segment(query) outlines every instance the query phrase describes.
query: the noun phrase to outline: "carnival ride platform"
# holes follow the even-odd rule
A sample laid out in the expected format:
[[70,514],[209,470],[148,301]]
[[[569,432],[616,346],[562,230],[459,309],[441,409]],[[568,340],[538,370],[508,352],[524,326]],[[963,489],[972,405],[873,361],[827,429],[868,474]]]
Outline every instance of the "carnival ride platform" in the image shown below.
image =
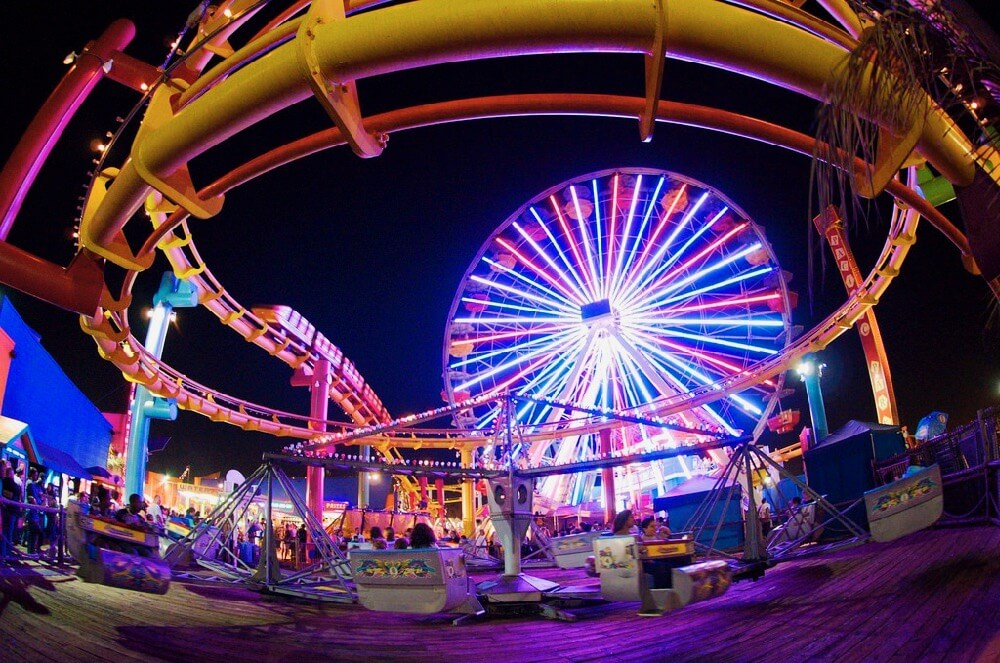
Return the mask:
[[[653,620],[636,617],[636,603],[609,603],[577,611],[578,620],[572,623],[524,617],[479,621],[455,628],[448,615],[420,616],[383,613],[375,617],[358,606],[310,602],[261,594],[230,585],[180,581],[162,597],[81,582],[67,569],[25,565],[0,570],[3,617],[0,621],[0,649],[28,661],[74,658],[177,661],[219,659],[239,652],[243,660],[272,660],[307,656],[312,660],[481,660],[488,652],[503,651],[505,660],[593,660],[597,659],[753,661],[856,660],[996,660],[1000,653],[1000,628],[980,616],[1000,612],[1000,528],[984,527],[928,529],[888,544],[874,544],[782,564],[758,582],[735,584],[726,595]],[[568,584],[578,582],[577,571],[539,569],[536,574]]]

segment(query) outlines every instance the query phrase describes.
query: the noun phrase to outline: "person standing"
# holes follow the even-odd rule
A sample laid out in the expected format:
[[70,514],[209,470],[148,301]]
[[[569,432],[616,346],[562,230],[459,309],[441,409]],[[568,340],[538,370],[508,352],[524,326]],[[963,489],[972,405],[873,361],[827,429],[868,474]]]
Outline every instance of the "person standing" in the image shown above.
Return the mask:
[[758,507],[758,515],[761,526],[761,530],[764,537],[766,538],[770,531],[772,526],[771,519],[772,515],[770,505],[765,499],[762,499]]
[[14,551],[13,547],[17,528],[17,521],[20,515],[20,507],[13,503],[20,503],[22,499],[21,487],[14,479],[14,467],[7,464],[4,468],[4,475],[0,484],[0,493],[6,501],[1,508],[3,525],[2,536],[0,540],[0,559],[10,558]]
[[[47,555],[48,559],[54,559],[58,552],[59,547],[61,543],[61,524],[59,518],[59,512],[47,513],[45,529],[45,537],[49,544]],[[55,485],[50,483],[46,487],[46,506],[53,509],[60,509],[59,499]]]
[[247,541],[252,545],[259,545],[259,540],[262,534],[262,527],[258,524],[256,520],[251,520],[247,528],[246,533]]
[[304,521],[300,526],[297,532],[299,562],[305,562],[307,558],[306,551],[308,536]]
[[30,495],[25,499],[28,505],[24,518],[24,545],[26,546],[28,555],[36,555],[39,551],[41,541],[42,527],[42,513],[37,509],[32,507],[40,506],[35,497]]
[[165,525],[165,515],[162,506],[162,496],[158,494],[154,496],[154,503],[147,506],[146,513],[151,516],[154,524],[157,528],[163,528]]
[[285,526],[284,537],[283,535],[286,549],[287,559],[294,561],[296,554],[296,550],[297,530],[293,522],[288,521]]

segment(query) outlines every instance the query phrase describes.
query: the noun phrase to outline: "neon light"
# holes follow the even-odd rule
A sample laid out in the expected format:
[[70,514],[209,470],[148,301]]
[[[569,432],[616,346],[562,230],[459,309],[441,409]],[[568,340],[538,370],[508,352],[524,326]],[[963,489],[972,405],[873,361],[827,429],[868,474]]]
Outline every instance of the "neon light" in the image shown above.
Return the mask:
[[[665,228],[677,205],[681,197],[686,192],[687,184],[685,183],[679,188],[670,205],[664,212],[647,245],[647,249],[654,247],[660,235]],[[631,278],[626,281],[626,287],[639,280],[648,267],[643,267],[643,262],[640,260],[635,273],[637,276]],[[662,250],[656,252],[656,258],[646,264],[653,264],[662,257],[663,253],[669,249],[670,243],[668,242]],[[648,250],[642,252],[641,257],[648,257],[650,254]]]
[[[731,435],[737,435],[736,429],[726,422],[724,418],[707,405],[702,405],[699,409],[708,413],[709,417],[717,422],[725,431]],[[679,389],[678,393],[683,393],[688,391],[687,385],[682,381],[671,371],[661,364],[664,369],[664,377],[673,382]],[[704,386],[719,388],[713,382]],[[669,357],[666,355],[661,355],[665,358]]]
[[463,338],[453,340],[453,345],[460,345],[466,343],[481,344],[501,340],[505,340],[525,335],[531,335],[547,333],[556,333],[564,330],[564,328],[554,326],[547,328],[543,327],[516,331],[499,333],[485,336],[470,336]]
[[685,215],[682,220],[677,226],[668,238],[665,244],[667,247],[672,246],[674,241],[687,224],[695,215],[709,195],[707,191],[702,194],[702,195]]
[[[697,295],[710,292],[766,274],[774,270],[772,266],[765,266],[695,290],[684,292],[674,297],[651,301],[638,310],[643,312],[678,301],[688,300]],[[717,264],[705,268],[694,274],[664,288],[661,294],[668,294],[703,278],[707,275],[724,267],[728,263],[743,257],[738,255]]]
[[548,255],[526,232],[521,232],[525,238],[559,274],[561,279],[569,286],[574,288],[579,298],[586,302],[588,297],[586,289],[578,275],[573,268],[555,237],[547,226],[542,220],[536,209],[533,206],[530,211],[546,235],[551,245],[556,251],[564,265],[569,269],[575,280],[573,284]]
[[[452,322],[463,324],[474,324],[481,325],[494,324],[498,325],[503,324],[524,324],[528,325],[543,324],[549,324],[554,322],[571,323],[579,323],[579,317],[571,318],[554,317],[536,318],[525,317],[495,318],[464,317],[462,318],[455,318]],[[474,301],[479,302],[482,300],[475,300]]]
[[[484,352],[478,352],[472,353],[467,357],[448,365],[450,369],[458,369],[470,364],[479,364],[486,360],[503,355],[509,354],[520,348],[534,347],[540,344],[551,343],[553,337],[537,338],[518,345],[510,346]],[[573,333],[573,329],[563,333],[562,335]]]
[[[591,180],[594,207],[597,247],[597,264],[603,267],[602,232],[602,227],[600,209],[600,199],[598,193],[597,182],[596,178]],[[607,297],[607,286],[604,269],[595,269],[595,274],[601,286],[601,292],[603,296]]]
[[[477,374],[474,378],[456,387],[455,390],[462,391],[481,382],[486,379],[503,372],[508,368],[523,361],[536,358],[540,355],[545,352],[545,345],[542,349],[536,350],[525,355],[516,356],[509,362],[502,364],[482,373]],[[494,388],[494,391],[508,388],[509,384],[503,384]],[[549,360],[544,356],[539,359],[539,362],[545,362]],[[526,374],[523,371],[520,375]],[[530,370],[534,370],[533,366]]]
[[[690,375],[701,382],[705,386],[715,386],[716,380],[698,370],[693,366],[682,361],[676,357],[668,353],[663,353],[656,348],[647,345],[647,348],[654,354],[669,362],[684,372]],[[727,398],[741,405],[748,414],[761,414],[761,410],[757,407],[737,395],[733,394]]]
[[[639,274],[635,279],[630,279],[633,283],[642,279],[644,272],[661,260],[672,245],[675,239],[700,208],[708,195],[706,191],[685,215],[655,256]],[[667,269],[683,255],[683,251],[679,251],[668,259],[664,266],[657,270],[657,274],[665,269]],[[640,285],[632,288],[632,292],[635,293],[647,288],[649,280],[655,276]],[[700,231],[695,234],[700,237]]]
[[556,313],[556,311],[541,309],[534,307],[526,306],[522,306],[505,302],[478,299],[470,297],[462,297],[460,301],[467,303],[481,304],[488,308],[495,308],[527,312],[532,312],[546,315]]
[[672,329],[660,329],[659,333],[667,336],[699,341],[705,343],[746,350],[763,354],[770,356],[776,354],[776,350],[747,343],[742,343],[715,337],[682,332]]
[[593,297],[597,297],[600,290],[600,283],[599,272],[594,263],[594,259],[590,239],[587,232],[586,225],[586,221],[583,217],[580,207],[575,185],[571,185],[570,190],[572,199],[577,216],[578,224],[581,237],[587,259],[587,265],[590,271],[584,271],[588,276],[588,282],[591,286],[591,293]]
[[621,249],[618,261],[614,271],[611,276],[611,287],[610,294],[612,298],[617,291],[622,277],[624,258],[627,246],[630,236],[630,232],[639,195],[641,188],[642,174],[637,176],[622,238]]
[[[631,250],[622,270],[622,275],[627,275],[642,241],[643,235],[659,195],[659,193],[666,179],[666,176],[661,176],[657,183],[654,191],[648,202],[647,208],[635,237]],[[623,285],[628,281],[624,278]],[[628,241],[627,235],[625,241]]]
[[[745,368],[732,363],[725,360],[687,346],[672,342],[662,338],[657,335],[658,332],[648,333],[643,331],[635,333],[643,334],[644,338],[682,353],[694,356],[704,361],[729,371],[731,376],[736,375],[744,374],[746,370]],[[768,379],[760,383],[768,386],[775,387],[776,383],[772,380]]]
[[[655,290],[660,283],[668,282],[671,277],[686,270],[699,259],[721,247],[730,237],[735,236],[738,230],[742,230],[746,225],[738,226],[715,240],[704,249],[668,274],[661,278],[657,277],[668,269],[686,253],[687,249],[715,224],[729,210],[724,208],[705,225],[698,229],[676,253],[668,260],[646,277],[644,281],[632,291],[638,293],[644,290]],[[650,265],[656,263],[651,261]]]
[[[577,242],[570,228],[554,195],[550,195],[550,199],[560,227],[563,231],[564,237],[573,255],[576,265],[584,266],[584,261],[578,249]],[[589,297],[595,297],[596,293],[594,289],[594,285],[589,280],[584,284],[573,264],[570,264],[558,244],[553,237],[553,243],[563,260],[581,288],[586,291]],[[583,275],[588,276],[585,270]]]
[[553,309],[566,313],[572,313],[575,307],[572,302],[559,297],[558,301],[566,302],[567,306],[561,306],[555,305],[549,300],[537,295],[532,294],[511,286],[507,285],[476,275],[472,275],[469,280],[485,285],[490,288],[517,295],[535,302],[546,305],[551,305]]
[[[567,297],[572,301],[579,303],[581,300],[578,293],[564,289],[563,283],[554,278],[525,256],[506,240],[500,237],[496,238],[497,243],[509,251],[522,262],[527,265],[536,273],[562,292]],[[519,225],[515,223],[514,226],[531,245],[537,246],[527,235]],[[562,276],[562,274],[555,265],[551,266]],[[542,255],[545,260],[547,256]]]
[[[740,318],[668,318],[657,319],[657,321],[665,325],[686,325],[719,327],[724,326],[767,327],[783,327],[783,321],[779,319],[773,319],[755,320]],[[645,318],[639,318],[639,320],[649,320]]]
[[609,224],[608,244],[607,261],[604,274],[606,275],[604,297],[609,297],[612,283],[612,266],[615,240],[616,234],[615,230],[618,205],[619,181],[619,174],[615,173],[613,177],[612,196],[612,204],[609,216]]
[[702,304],[679,307],[673,307],[669,310],[674,313],[689,312],[721,308],[737,305],[755,303],[768,301],[772,301],[781,297],[780,293],[773,293],[766,295],[760,295],[729,299]]

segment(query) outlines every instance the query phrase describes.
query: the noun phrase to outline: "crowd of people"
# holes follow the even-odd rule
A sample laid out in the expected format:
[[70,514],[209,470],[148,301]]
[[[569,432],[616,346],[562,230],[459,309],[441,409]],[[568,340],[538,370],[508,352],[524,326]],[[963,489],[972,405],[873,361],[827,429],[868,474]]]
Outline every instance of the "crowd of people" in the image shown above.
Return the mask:
[[[424,523],[418,523],[398,533],[393,527],[372,526],[365,532],[357,532],[348,536],[339,528],[328,532],[334,544],[346,553],[351,547],[361,545],[375,549],[399,550],[454,545],[460,545],[467,540],[447,531],[445,536],[439,538],[431,527]],[[273,523],[271,543],[279,560],[298,563],[306,562],[312,553],[308,531],[304,522],[290,519],[284,519]],[[244,561],[255,563],[267,543],[266,531],[267,521],[263,518],[252,517],[235,528],[227,546],[234,557],[240,556],[240,550],[250,545],[250,553]]]
[[28,470],[27,481],[22,480],[17,461],[0,460],[0,482],[4,501],[0,513],[0,561],[8,561],[16,557],[21,547],[27,555],[54,557],[61,537],[61,528],[58,515],[59,497],[56,487],[52,483],[43,484],[36,467]]
[[[296,523],[292,520],[286,519],[282,521],[274,523],[271,539],[280,559],[295,561],[305,561],[308,538],[308,533],[304,522]],[[238,526],[235,531],[234,536],[230,538],[236,546],[250,545],[255,546],[259,549],[266,544],[266,520],[262,518],[250,517],[244,526]]]
[[[375,550],[393,550],[420,549],[436,547],[466,547],[472,543],[469,538],[452,529],[442,528],[437,531],[429,523],[419,522],[397,533],[394,527],[371,526],[366,532],[359,531],[347,536],[339,527],[330,534],[333,541],[341,550],[346,551],[353,547],[365,545]],[[486,542],[485,534],[480,528],[481,541]]]
[[[60,489],[55,483],[43,480],[44,471],[30,465],[26,471],[22,460],[2,458],[0,462],[0,548],[0,562],[11,562],[21,558],[53,558],[57,556],[63,535]],[[131,527],[157,532],[163,532],[170,518],[193,527],[201,520],[201,514],[193,506],[182,513],[165,507],[161,495],[156,495],[152,503],[147,503],[139,494],[132,494],[126,502],[116,487],[95,481],[89,483],[89,491],[74,492],[75,480],[70,486],[70,499],[79,502],[89,515],[115,521]]]

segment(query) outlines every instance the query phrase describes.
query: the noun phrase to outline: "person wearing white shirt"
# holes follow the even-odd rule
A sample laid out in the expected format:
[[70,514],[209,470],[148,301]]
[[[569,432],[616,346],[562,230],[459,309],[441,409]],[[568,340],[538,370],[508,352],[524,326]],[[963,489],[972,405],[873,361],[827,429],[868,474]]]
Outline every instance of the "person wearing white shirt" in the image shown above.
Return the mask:
[[165,518],[162,506],[162,498],[158,493],[154,498],[154,503],[147,506],[146,511],[147,515],[151,516],[154,524],[158,527],[163,527],[165,524]]

